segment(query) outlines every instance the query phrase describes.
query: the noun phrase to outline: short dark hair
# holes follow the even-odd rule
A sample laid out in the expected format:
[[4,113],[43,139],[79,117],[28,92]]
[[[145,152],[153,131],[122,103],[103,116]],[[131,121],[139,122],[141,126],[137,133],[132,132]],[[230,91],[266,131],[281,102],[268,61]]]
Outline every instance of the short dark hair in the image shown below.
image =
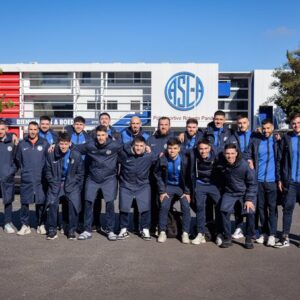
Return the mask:
[[60,134],[59,132],[59,136],[58,140],[59,142],[62,141],[66,141],[70,142],[71,140],[71,136],[66,132],[61,132]]
[[186,125],[190,124],[194,124],[198,125],[198,120],[195,118],[190,118],[186,121]]
[[230,143],[228,144],[226,144],[224,148],[224,152],[225,151],[228,149],[235,149],[238,153],[238,149],[236,144]]
[[300,113],[299,112],[295,112],[293,113],[289,116],[289,120],[291,123],[294,119],[299,118],[300,118]]
[[221,110],[219,110],[214,113],[214,117],[219,116],[221,116],[225,117],[225,112]]
[[73,123],[76,123],[77,122],[85,124],[86,122],[85,118],[81,116],[78,116],[74,118]]
[[160,121],[164,120],[168,120],[168,121],[170,125],[171,121],[169,117],[163,116],[159,118],[158,121],[158,126],[160,123]]
[[265,119],[261,122],[261,124],[262,126],[268,124],[269,124],[273,125],[273,121],[271,119],[267,118]]
[[107,127],[102,125],[100,125],[96,127],[95,131],[97,132],[102,131],[103,132],[107,132]]
[[137,136],[133,139],[132,144],[132,145],[136,143],[140,143],[141,142],[146,143],[146,141],[144,137],[142,136]]
[[103,112],[99,114],[99,120],[102,116],[106,116],[110,118],[108,119],[111,119],[110,114],[106,112]]
[[241,119],[247,118],[248,120],[248,116],[245,114],[239,114],[237,117],[237,121],[239,121]]
[[51,122],[51,118],[49,116],[45,115],[44,116],[40,116],[39,121],[40,119],[40,122],[44,120]]
[[167,146],[172,146],[176,145],[180,146],[181,144],[180,140],[177,138],[173,138],[175,137],[171,138],[167,141]]
[[31,121],[30,123],[29,121],[28,127],[31,125],[33,125],[37,127],[39,127],[39,124],[35,121]]
[[197,143],[197,148],[200,144],[204,144],[210,146],[211,146],[211,144],[209,140],[206,138],[202,138],[204,139],[200,139]]

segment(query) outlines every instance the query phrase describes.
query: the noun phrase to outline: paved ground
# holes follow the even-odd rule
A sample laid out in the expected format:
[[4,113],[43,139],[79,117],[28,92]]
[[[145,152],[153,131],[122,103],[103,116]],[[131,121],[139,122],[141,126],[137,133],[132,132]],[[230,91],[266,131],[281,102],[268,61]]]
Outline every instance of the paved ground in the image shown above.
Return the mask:
[[[154,240],[146,242],[133,235],[125,241],[110,242],[103,236],[96,233],[91,241],[69,241],[61,234],[57,240],[46,242],[45,237],[39,236],[34,232],[30,236],[20,237],[13,235],[8,235],[0,231],[0,268],[1,272],[0,281],[0,299],[119,299],[201,299],[235,299],[239,298],[250,299],[299,299],[300,291],[299,277],[300,271],[300,249],[294,244],[284,249],[275,249],[256,244],[255,250],[245,250],[239,243],[228,249],[221,249],[211,243],[199,246],[181,244],[178,240],[170,239],[164,244],[159,244]],[[300,209],[297,204],[292,232],[300,234]],[[294,235],[294,239],[299,243],[299,238]],[[1,215],[0,222],[4,221]]]

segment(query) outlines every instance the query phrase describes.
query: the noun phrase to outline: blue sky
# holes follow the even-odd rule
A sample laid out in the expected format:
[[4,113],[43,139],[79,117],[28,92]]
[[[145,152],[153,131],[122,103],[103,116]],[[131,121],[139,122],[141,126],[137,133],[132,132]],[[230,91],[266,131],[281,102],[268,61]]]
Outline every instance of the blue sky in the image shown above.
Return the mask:
[[114,1],[92,0],[34,0],[22,1],[24,0],[1,1],[0,64],[37,62],[41,63],[138,62],[178,62],[219,63],[220,71],[244,71],[256,69],[267,69],[277,67],[284,63],[286,50],[293,50],[300,47],[300,1],[258,0],[249,1],[239,0],[171,0],[118,0]]

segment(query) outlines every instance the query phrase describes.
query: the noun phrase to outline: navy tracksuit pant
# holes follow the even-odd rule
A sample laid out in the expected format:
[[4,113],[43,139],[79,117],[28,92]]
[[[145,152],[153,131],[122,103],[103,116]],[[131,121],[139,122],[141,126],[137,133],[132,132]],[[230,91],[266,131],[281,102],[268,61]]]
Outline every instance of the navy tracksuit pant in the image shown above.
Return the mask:
[[277,231],[277,186],[276,182],[258,182],[258,190],[257,199],[258,203],[257,203],[259,215],[260,223],[262,227],[262,233],[275,236]]
[[[140,226],[141,230],[144,229],[150,229],[151,216],[151,212],[150,211],[146,211],[139,214]],[[129,226],[129,214],[131,213],[120,211],[120,228],[128,228]]]
[[[233,212],[234,212],[234,208],[235,204],[239,201],[242,205],[243,208],[243,196],[236,196],[228,193],[224,193],[222,197],[220,211],[221,211],[221,215],[224,235],[225,239],[231,239],[231,224],[230,217]],[[245,211],[242,213],[246,215],[246,236],[249,237],[253,237],[255,234],[255,211],[252,211],[248,213]]]
[[161,203],[161,205],[159,213],[159,231],[166,231],[167,227],[168,217],[168,215],[172,202],[176,196],[179,199],[181,205],[182,217],[182,228],[183,232],[185,232],[189,233],[190,229],[191,216],[190,213],[190,205],[186,198],[187,197],[182,197],[183,193],[184,193],[181,187],[177,186],[167,185],[166,192],[167,193],[169,197],[165,197]]
[[221,232],[220,215],[219,206],[221,197],[218,188],[214,185],[201,183],[197,181],[196,184],[195,190],[196,210],[197,228],[197,232],[202,234],[204,235],[206,231],[205,227],[206,225],[206,201],[209,196],[213,201],[216,206],[216,214],[215,218],[216,224],[216,229],[219,234]]
[[288,235],[290,232],[290,230],[292,222],[292,217],[295,205],[297,201],[300,201],[300,183],[298,183],[290,182],[283,201],[283,235]]
[[[21,205],[20,216],[21,224],[24,225],[29,226],[30,217],[29,204],[23,204]],[[45,213],[44,208],[45,208],[44,204],[36,204],[36,213],[37,225],[39,226],[43,224],[44,224],[45,218]]]
[[[61,201],[66,201],[67,205],[68,217],[68,224],[69,230],[68,228],[68,233],[75,233],[76,230],[78,225],[78,214],[74,206],[73,205],[72,201],[65,196],[60,196],[57,202],[50,204],[48,208],[48,212],[47,216],[49,231],[57,231],[58,221],[58,214],[57,212],[59,208],[59,200],[62,198],[66,198]],[[63,207],[64,210],[67,207]]]
[[[106,211],[105,215],[106,221],[106,225],[105,229],[109,231],[109,232],[113,232],[114,231],[115,223],[115,216],[114,201],[109,201],[105,203],[106,205]],[[84,215],[84,223],[85,231],[92,232],[93,214],[93,209],[94,203],[86,200],[85,202]],[[98,218],[100,218],[100,214],[99,213]]]
[[4,207],[4,224],[11,223],[12,221],[12,203],[7,203],[9,204],[5,204]]

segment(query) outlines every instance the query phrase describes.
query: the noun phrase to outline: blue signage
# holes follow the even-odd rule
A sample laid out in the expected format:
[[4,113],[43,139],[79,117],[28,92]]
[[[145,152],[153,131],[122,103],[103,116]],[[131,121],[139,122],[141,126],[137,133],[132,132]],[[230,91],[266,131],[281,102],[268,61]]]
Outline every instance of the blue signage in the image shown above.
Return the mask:
[[204,88],[202,82],[200,78],[194,74],[189,72],[180,72],[173,75],[168,81],[165,87],[165,97],[170,106],[177,110],[183,111],[187,111],[192,109],[199,105],[203,97],[204,93]]

